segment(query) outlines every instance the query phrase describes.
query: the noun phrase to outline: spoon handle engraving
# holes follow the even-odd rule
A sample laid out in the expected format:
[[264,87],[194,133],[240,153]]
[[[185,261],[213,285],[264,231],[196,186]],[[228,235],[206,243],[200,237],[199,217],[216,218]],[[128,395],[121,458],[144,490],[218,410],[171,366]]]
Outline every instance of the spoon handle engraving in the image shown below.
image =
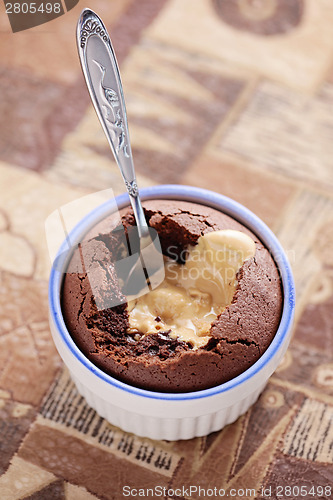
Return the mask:
[[96,13],[89,9],[84,9],[79,19],[77,27],[77,45],[82,69],[93,105],[112,150],[116,161],[119,167],[129,193],[134,210],[138,216],[138,225],[146,226],[146,220],[142,219],[143,213],[140,209],[141,204],[137,202],[138,190],[135,173],[130,142],[124,96],[119,69],[110,38],[102,21]]

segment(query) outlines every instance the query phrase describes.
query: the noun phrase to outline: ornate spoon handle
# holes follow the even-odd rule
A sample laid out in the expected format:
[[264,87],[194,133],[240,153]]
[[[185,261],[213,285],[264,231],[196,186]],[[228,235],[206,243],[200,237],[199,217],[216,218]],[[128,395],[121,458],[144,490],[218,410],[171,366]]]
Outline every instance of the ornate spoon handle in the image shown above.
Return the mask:
[[112,150],[125,182],[130,198],[138,228],[140,238],[149,235],[147,224],[139,197],[129,136],[125,103],[119,68],[109,35],[102,21],[96,13],[89,9],[83,9],[77,27],[77,43],[80,60],[83,72],[92,102]]

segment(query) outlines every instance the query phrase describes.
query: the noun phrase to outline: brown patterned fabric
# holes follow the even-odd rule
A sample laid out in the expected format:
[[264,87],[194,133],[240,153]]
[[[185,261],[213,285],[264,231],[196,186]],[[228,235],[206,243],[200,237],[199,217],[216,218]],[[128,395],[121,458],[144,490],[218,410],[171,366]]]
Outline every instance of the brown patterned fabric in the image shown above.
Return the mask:
[[[236,498],[332,498],[333,481],[333,112],[333,3],[326,0],[240,0],[234,1],[194,0],[82,0],[70,12],[42,26],[13,34],[3,7],[0,11],[0,434],[0,500],[65,500],[121,499],[133,488],[146,490],[145,498],[208,498],[213,488]],[[100,418],[78,394],[52,343],[48,324],[47,283],[50,264],[44,234],[44,220],[55,209],[86,194],[111,187],[116,194],[124,191],[123,183],[88,98],[77,57],[74,35],[76,22],[82,8],[89,5],[101,15],[109,29],[121,65],[139,186],[161,183],[183,183],[215,190],[245,204],[268,224],[283,243],[293,267],[297,289],[296,321],[291,346],[257,403],[242,417],[221,431],[202,438],[176,442],[156,442],[125,433]]]

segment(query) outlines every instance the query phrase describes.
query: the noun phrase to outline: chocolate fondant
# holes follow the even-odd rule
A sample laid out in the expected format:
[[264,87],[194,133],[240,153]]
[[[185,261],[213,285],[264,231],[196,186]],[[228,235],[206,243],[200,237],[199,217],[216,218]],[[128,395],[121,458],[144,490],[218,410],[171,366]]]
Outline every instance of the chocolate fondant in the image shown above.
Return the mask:
[[[89,233],[82,245],[74,253],[64,278],[62,293],[62,310],[67,327],[75,343],[90,360],[107,373],[128,384],[149,390],[167,392],[184,392],[195,391],[215,386],[231,379],[250,367],[260,357],[270,344],[278,328],[282,309],[282,294],[279,272],[269,252],[251,231],[227,215],[203,205],[170,200],[151,200],[143,203],[148,224],[158,232],[163,252],[182,263],[186,258],[186,249],[196,244],[200,236],[214,230],[229,229],[243,231],[255,240],[256,252],[254,257],[245,261],[237,275],[238,284],[232,301],[212,324],[209,334],[211,338],[205,346],[194,350],[191,344],[170,337],[167,331],[143,336],[128,333],[129,319],[126,302],[115,307],[98,311],[87,274],[80,267],[83,246],[85,269],[94,268],[99,284],[99,303],[104,300],[107,305],[113,297],[123,298],[113,264],[117,259],[121,258],[122,246],[119,241],[122,231],[109,231],[116,226],[112,217],[104,220]],[[124,209],[121,214],[121,221],[126,233],[135,224],[131,209]]]

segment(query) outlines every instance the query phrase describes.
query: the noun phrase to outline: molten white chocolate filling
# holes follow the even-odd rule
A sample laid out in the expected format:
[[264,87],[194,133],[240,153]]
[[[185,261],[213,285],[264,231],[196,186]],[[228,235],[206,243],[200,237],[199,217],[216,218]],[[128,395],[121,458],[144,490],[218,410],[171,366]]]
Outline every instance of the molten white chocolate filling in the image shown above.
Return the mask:
[[169,258],[165,258],[165,279],[156,289],[128,303],[130,329],[128,333],[138,333],[142,335],[167,332],[169,337],[178,339],[185,342],[190,342],[195,349],[207,344],[212,323],[227,305],[231,304],[237,285],[236,275],[245,261],[255,255],[255,243],[247,234],[235,230],[222,230],[208,233],[200,237],[197,244],[189,249],[185,264],[179,264]]

